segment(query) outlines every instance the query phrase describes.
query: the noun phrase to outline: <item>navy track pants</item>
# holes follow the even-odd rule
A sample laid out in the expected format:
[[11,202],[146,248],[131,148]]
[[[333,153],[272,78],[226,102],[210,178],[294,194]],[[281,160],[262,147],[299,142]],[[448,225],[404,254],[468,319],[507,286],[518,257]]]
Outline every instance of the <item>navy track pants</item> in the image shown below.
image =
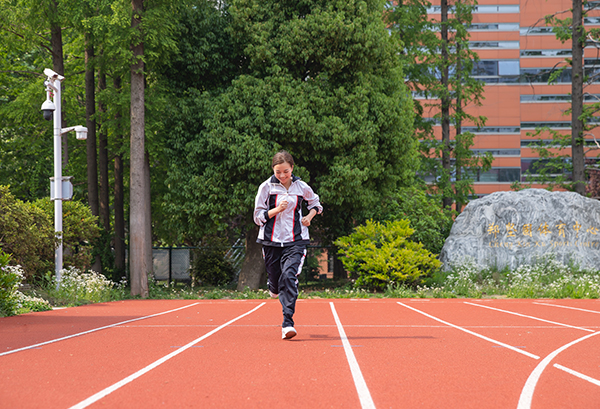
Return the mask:
[[268,287],[271,292],[279,295],[279,300],[282,306],[283,316],[283,322],[282,327],[294,327],[293,317],[295,310],[295,306],[298,295],[298,276],[300,275],[306,256],[306,245],[293,245],[286,247],[263,246],[263,255],[268,276]]

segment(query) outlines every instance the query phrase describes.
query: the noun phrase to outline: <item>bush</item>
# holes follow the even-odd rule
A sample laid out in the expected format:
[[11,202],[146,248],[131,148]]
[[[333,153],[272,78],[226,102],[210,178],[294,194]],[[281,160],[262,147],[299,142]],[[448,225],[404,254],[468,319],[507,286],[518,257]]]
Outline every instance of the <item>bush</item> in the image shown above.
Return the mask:
[[411,227],[415,230],[408,240],[423,244],[426,249],[435,254],[439,254],[449,233],[453,223],[453,218],[455,211],[448,209],[443,209],[441,205],[441,201],[429,196],[422,190],[416,187],[410,187],[399,190],[385,206],[382,212],[381,220],[394,220],[409,219]]
[[407,240],[414,231],[410,226],[409,220],[388,221],[383,224],[369,220],[366,225],[357,227],[353,234],[338,239],[335,243],[338,247],[344,266],[352,276],[356,277],[355,286],[375,290],[385,290],[389,285],[402,284],[414,285],[419,283],[422,278],[429,276],[442,265],[421,243],[417,243]]
[[213,286],[227,285],[233,280],[235,273],[234,269],[230,262],[226,259],[226,254],[231,248],[228,239],[214,236],[205,237],[198,249],[194,251],[191,275],[194,284]]
[[44,273],[53,268],[54,260],[55,238],[53,226],[53,219],[46,213],[37,207],[14,198],[7,186],[0,186],[0,249],[7,253],[12,255],[10,261],[11,265],[21,265],[27,278]]
[[[22,266],[27,280],[43,278],[45,273],[53,270],[55,251],[57,242],[54,230],[54,206],[52,201],[48,198],[38,200],[32,203],[23,202],[15,198],[10,192],[8,186],[0,186],[0,249],[11,255],[11,264]],[[73,266],[82,270],[88,269],[92,261],[93,242],[100,234],[97,217],[92,215],[88,206],[76,201],[64,201],[63,206],[63,227],[64,265]]]
[[[95,241],[100,237],[100,229],[97,216],[92,215],[91,210],[88,205],[75,201],[63,201],[63,245],[64,249],[63,262],[65,266],[73,267],[82,271],[88,270],[94,261],[92,255]],[[34,202],[33,206],[43,210],[48,215],[54,215],[54,206],[52,201],[48,197]]]

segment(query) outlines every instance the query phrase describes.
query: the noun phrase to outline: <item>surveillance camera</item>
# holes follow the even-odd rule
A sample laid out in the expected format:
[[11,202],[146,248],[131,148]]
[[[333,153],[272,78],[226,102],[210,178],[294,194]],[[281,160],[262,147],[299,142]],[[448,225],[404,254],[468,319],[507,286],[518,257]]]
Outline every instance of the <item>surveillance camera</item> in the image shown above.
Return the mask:
[[57,79],[60,81],[61,81],[65,78],[63,76],[59,74],[48,68],[47,67],[44,71],[44,73],[48,78]]
[[88,130],[86,127],[80,126],[75,126],[74,129],[76,133],[76,138],[80,140],[86,140],[87,138],[87,134]]
[[56,109],[54,103],[49,99],[48,99],[42,104],[41,111],[42,109],[44,119],[50,121],[53,117],[53,113]]

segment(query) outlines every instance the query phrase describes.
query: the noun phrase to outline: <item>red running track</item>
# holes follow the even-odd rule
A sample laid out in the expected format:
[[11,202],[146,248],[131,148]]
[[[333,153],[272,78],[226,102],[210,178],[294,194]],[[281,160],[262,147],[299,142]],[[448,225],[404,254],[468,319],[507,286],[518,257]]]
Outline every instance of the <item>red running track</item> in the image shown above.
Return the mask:
[[324,408],[600,408],[600,300],[490,300],[364,299],[358,300],[298,300],[296,318],[298,336],[291,340],[281,341],[281,309],[277,300],[215,301],[166,300],[124,301],[50,311],[0,319],[0,408],[154,408],[257,407]]

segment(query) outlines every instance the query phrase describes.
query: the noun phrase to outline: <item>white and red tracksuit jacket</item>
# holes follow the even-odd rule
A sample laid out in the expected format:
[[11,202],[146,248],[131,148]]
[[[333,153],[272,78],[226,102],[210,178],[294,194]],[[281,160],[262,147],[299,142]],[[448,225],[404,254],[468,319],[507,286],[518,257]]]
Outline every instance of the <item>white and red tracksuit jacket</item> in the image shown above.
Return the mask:
[[[267,246],[284,247],[297,244],[309,244],[310,239],[308,228],[301,223],[303,202],[307,203],[308,211],[314,208],[319,215],[323,210],[318,196],[307,183],[303,182],[299,177],[293,176],[289,191],[284,187],[274,175],[260,185],[255,201],[254,216],[254,221],[260,228],[257,242]],[[285,199],[288,201],[288,206],[284,211],[279,213],[272,218],[268,217],[268,211],[278,206],[280,202]]]

